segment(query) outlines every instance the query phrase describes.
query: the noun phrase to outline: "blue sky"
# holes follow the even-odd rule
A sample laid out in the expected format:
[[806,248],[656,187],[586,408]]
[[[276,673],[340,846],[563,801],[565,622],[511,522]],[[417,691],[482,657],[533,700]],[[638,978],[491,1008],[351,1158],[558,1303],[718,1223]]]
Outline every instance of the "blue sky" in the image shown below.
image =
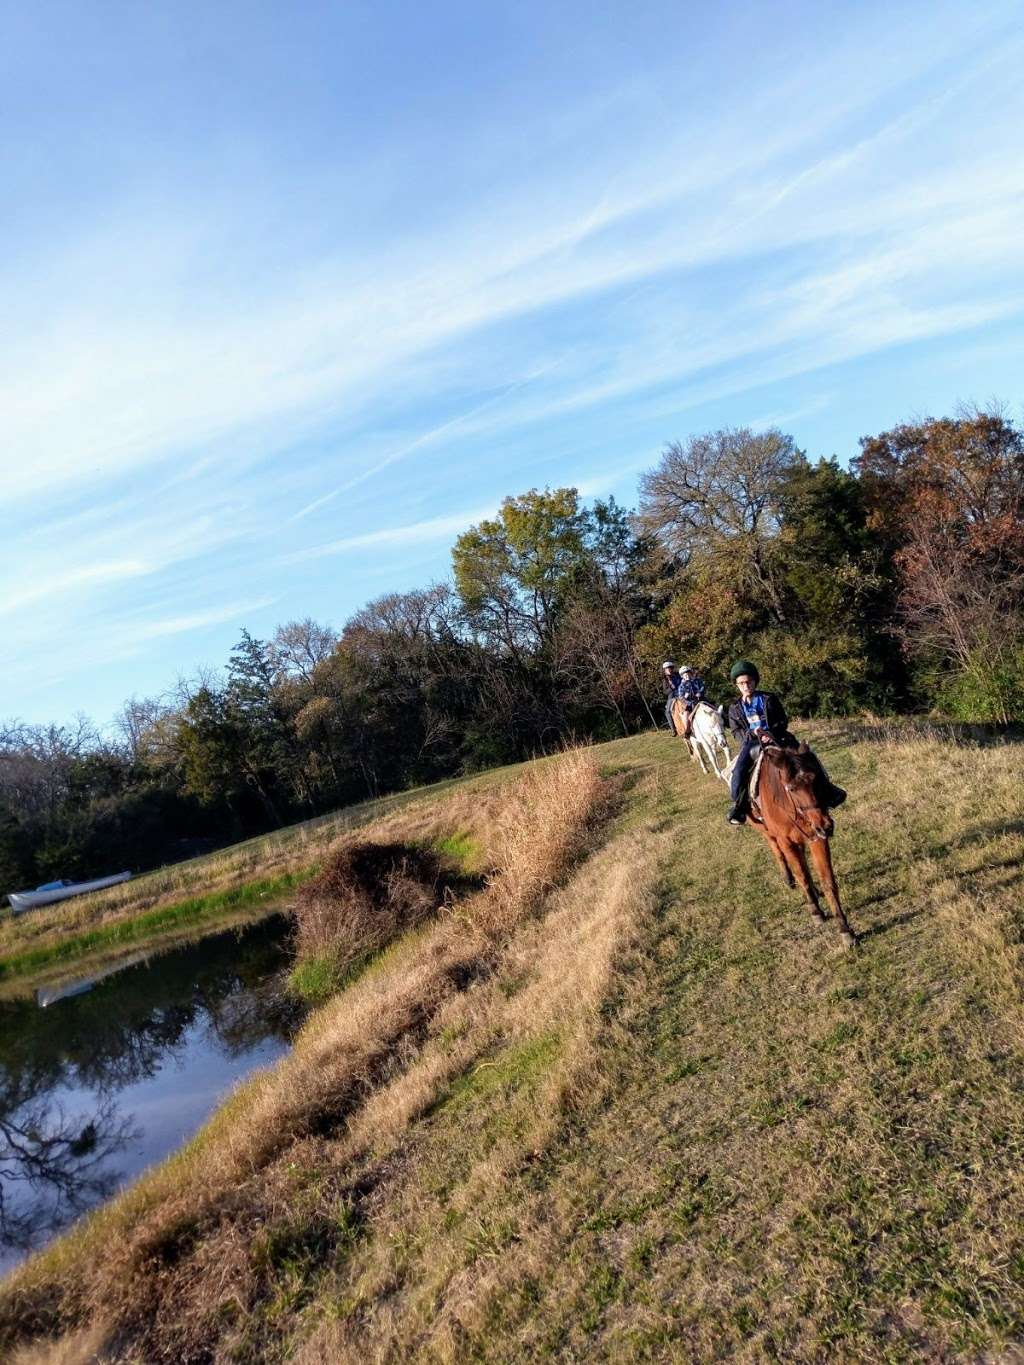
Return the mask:
[[811,454],[855,455],[857,436],[967,400],[1003,399],[1020,418],[1024,309],[1024,18],[1017,3],[540,3],[216,3],[36,2],[0,5],[1,173],[0,248],[3,544],[0,595],[6,654],[0,715],[62,721],[80,708],[105,723],[127,695],[155,695],[200,665],[221,664],[243,625],[259,635],[306,614],[338,626],[368,598],[445,575],[454,536],[515,491],[568,484],[632,504],[637,477],[667,441],[726,424],[781,425]]

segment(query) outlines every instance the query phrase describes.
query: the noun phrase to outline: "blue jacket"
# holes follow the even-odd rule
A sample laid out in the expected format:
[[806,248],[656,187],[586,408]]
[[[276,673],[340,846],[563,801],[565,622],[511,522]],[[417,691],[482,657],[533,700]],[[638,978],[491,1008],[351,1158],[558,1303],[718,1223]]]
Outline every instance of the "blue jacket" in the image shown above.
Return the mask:
[[[766,726],[775,739],[782,741],[788,734],[788,719],[782,703],[776,694],[769,692],[762,692],[758,690],[764,699]],[[744,710],[742,700],[738,698],[731,705],[728,713],[729,727],[734,736],[742,741],[749,732],[750,728]]]
[[680,681],[676,689],[675,696],[681,699],[686,703],[687,709],[692,709],[697,703],[706,699],[706,685],[701,677],[695,677],[689,680]]

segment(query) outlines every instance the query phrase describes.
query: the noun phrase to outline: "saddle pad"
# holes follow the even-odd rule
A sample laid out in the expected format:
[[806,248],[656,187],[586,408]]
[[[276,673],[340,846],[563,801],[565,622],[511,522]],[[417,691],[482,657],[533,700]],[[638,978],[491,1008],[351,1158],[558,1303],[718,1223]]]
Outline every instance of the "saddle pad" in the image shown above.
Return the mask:
[[764,759],[765,753],[764,748],[759,748],[756,754],[749,784],[749,792],[751,800],[756,797],[758,790],[760,770]]

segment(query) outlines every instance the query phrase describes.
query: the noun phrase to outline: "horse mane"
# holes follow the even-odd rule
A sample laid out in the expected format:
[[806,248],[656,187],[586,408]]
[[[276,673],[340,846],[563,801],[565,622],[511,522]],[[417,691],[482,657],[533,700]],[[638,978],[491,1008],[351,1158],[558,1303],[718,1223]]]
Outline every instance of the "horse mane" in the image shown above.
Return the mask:
[[[808,745],[801,741],[795,748],[779,745],[773,745],[768,748],[765,755],[767,762],[780,773],[784,779],[810,786],[817,774],[817,770],[810,756],[811,752]],[[806,783],[800,779],[809,779]]]

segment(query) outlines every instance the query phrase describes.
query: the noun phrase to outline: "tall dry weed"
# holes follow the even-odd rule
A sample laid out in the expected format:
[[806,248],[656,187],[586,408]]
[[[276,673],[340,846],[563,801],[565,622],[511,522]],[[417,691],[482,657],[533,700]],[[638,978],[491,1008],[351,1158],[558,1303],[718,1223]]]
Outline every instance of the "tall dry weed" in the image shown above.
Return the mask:
[[294,906],[296,954],[300,961],[311,958],[327,959],[338,972],[391,942],[399,933],[422,923],[435,912],[444,899],[447,887],[441,860],[430,850],[397,843],[380,843],[363,840],[345,844],[333,852],[322,872],[298,893]]
[[561,881],[576,855],[587,845],[589,831],[600,819],[610,796],[610,785],[602,778],[594,760],[585,749],[571,749],[555,760],[532,766],[509,793],[496,820],[494,871],[488,885],[488,893],[476,909],[475,922],[488,933],[500,935],[541,904],[545,896]]

